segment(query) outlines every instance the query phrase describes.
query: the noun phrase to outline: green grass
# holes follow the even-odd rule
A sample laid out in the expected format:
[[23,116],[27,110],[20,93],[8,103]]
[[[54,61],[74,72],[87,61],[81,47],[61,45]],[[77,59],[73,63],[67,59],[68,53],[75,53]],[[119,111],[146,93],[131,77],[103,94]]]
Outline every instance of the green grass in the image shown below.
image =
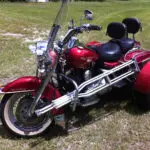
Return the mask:
[[[27,150],[31,149],[42,150],[54,149],[65,150],[63,149],[72,150],[88,149],[95,150],[138,150],[136,149],[147,150],[150,146],[150,125],[149,112],[143,113],[134,106],[130,101],[131,99],[124,94],[119,97],[114,95],[116,95],[121,92],[113,93],[114,94],[109,93],[107,99],[107,103],[104,104],[102,108],[100,107],[88,111],[88,116],[82,118],[82,121],[79,122],[81,128],[73,132],[69,133],[69,135],[64,135],[63,132],[56,132],[56,130],[51,130],[45,135],[37,138],[29,139],[18,139],[8,134],[1,126],[0,131],[0,150],[21,150],[19,149]],[[31,39],[41,37],[45,40],[48,35],[47,32],[50,28],[60,3],[0,3],[0,77],[0,84],[8,82],[13,79],[23,75],[35,75],[35,58],[28,49],[28,43],[23,42],[26,38]],[[95,31],[89,33],[85,33],[79,36],[82,41],[86,42],[92,40],[106,41],[109,39],[105,34],[108,23],[112,21],[121,21],[126,17],[137,17],[141,20],[143,27],[143,32],[139,32],[136,36],[136,39],[142,42],[142,46],[148,49],[150,46],[149,38],[150,39],[150,0],[132,0],[126,1],[112,0],[108,0],[100,3],[96,2],[89,3],[87,2],[81,2],[71,3],[69,10],[67,21],[65,23],[65,27],[70,19],[74,18],[76,22],[76,25],[79,25],[80,19],[85,9],[91,9],[94,13],[94,19],[91,24],[103,25],[103,30],[99,32]],[[9,36],[5,36],[6,33],[20,34],[22,36],[16,38]]]
[[[34,59],[30,53],[27,48],[27,44],[22,44],[24,39],[28,38],[32,40],[32,39],[41,37],[45,40],[47,38],[49,29],[52,24],[54,18],[60,4],[61,3],[49,3],[45,4],[33,3],[0,3],[0,48],[1,52],[0,59],[1,63],[0,64],[1,71],[0,78],[4,77],[8,77],[8,78],[12,77],[12,73],[16,77],[21,76],[24,72],[24,66],[30,65],[29,66],[25,72],[31,74],[35,71],[31,70],[34,68],[33,61],[29,61]],[[72,18],[74,18],[76,25],[79,25],[80,19],[85,9],[91,9],[94,13],[94,20],[90,23],[100,25],[103,27],[103,30],[99,32],[97,31],[93,31],[89,33],[85,33],[79,36],[81,40],[86,42],[92,40],[107,41],[109,38],[105,34],[108,23],[112,21],[122,21],[123,18],[128,17],[138,17],[141,21],[143,25],[143,32],[137,34],[136,37],[138,40],[142,42],[143,47],[148,49],[150,46],[149,42],[150,34],[149,27],[150,29],[150,18],[147,16],[150,16],[149,7],[150,9],[150,2],[145,0],[139,1],[134,0],[126,1],[112,0],[108,0],[104,2],[99,3],[95,2],[90,3],[86,2],[81,2],[71,3],[70,6],[68,16],[64,24],[66,28],[68,21]],[[3,36],[6,33],[13,33],[23,35],[19,38],[15,38]],[[17,64],[21,65],[20,69],[15,70]]]

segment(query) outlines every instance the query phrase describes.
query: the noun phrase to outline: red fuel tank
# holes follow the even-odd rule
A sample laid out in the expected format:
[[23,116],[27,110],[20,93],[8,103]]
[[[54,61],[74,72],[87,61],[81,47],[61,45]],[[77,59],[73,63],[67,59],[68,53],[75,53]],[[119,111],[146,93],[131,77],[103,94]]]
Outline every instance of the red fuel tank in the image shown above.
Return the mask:
[[70,62],[73,67],[77,68],[81,68],[85,69],[88,68],[91,63],[94,62],[99,59],[99,55],[95,52],[91,50],[81,47],[75,47],[71,49],[70,49],[68,53],[67,54],[68,61]]

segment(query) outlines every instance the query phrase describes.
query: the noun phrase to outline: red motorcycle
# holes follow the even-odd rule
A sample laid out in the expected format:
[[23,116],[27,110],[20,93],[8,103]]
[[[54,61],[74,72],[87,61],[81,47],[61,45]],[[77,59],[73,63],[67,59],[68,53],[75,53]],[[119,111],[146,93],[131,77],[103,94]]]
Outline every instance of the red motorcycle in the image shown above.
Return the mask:
[[[24,137],[29,137],[41,134],[53,123],[58,124],[65,128],[66,122],[65,116],[67,112],[65,110],[67,105],[74,112],[78,106],[83,107],[87,107],[99,102],[101,96],[111,90],[115,87],[120,88],[128,84],[132,84],[135,90],[135,98],[144,97],[141,99],[137,100],[140,107],[144,107],[150,108],[150,98],[149,100],[150,86],[149,82],[150,76],[150,52],[139,48],[139,43],[134,40],[127,37],[127,32],[134,34],[139,31],[141,26],[139,20],[132,18],[128,18],[123,21],[125,23],[114,22],[109,24],[107,30],[107,34],[113,39],[106,43],[90,42],[84,46],[77,43],[78,40],[74,36],[85,31],[97,30],[101,30],[101,27],[96,25],[84,24],[78,27],[71,27],[63,39],[58,41],[55,40],[59,30],[60,30],[62,17],[67,5],[67,0],[62,0],[62,4],[50,32],[48,42],[43,41],[36,44],[36,47],[32,47],[37,56],[38,63],[36,76],[25,76],[13,81],[2,87],[0,93],[4,95],[1,102],[1,119],[5,128],[16,135]],[[92,12],[85,10],[85,17],[88,19],[92,19]]]

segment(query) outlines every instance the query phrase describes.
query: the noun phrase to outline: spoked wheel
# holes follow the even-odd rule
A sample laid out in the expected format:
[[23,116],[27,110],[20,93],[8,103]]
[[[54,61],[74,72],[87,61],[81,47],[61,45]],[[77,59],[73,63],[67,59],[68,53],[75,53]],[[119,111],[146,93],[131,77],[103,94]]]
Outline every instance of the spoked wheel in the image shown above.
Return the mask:
[[[7,129],[13,133],[19,136],[27,137],[36,136],[42,133],[49,127],[52,122],[52,118],[50,114],[45,114],[39,117],[38,117],[35,115],[34,115],[30,117],[27,114],[28,111],[32,102],[33,102],[33,98],[31,94],[32,93],[17,93],[15,94],[7,96],[7,94],[3,99],[1,103],[1,116],[2,122]],[[41,102],[38,107],[40,107],[44,102]]]

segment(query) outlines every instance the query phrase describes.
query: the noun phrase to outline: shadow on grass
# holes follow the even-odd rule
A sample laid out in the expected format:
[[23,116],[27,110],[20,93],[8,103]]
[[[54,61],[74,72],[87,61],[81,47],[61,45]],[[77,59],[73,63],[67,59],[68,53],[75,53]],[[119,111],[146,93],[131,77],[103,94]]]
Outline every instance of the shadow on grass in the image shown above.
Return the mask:
[[[69,131],[73,131],[83,127],[84,126],[94,123],[94,122],[113,114],[121,110],[123,110],[132,115],[137,115],[135,116],[142,115],[147,112],[138,108],[133,101],[132,96],[132,91],[130,87],[125,87],[121,89],[115,89],[107,94],[100,97],[101,99],[99,103],[90,107],[84,108],[78,107],[75,113],[70,112],[72,111],[67,110],[67,119],[69,120],[68,123],[68,127]],[[51,130],[45,137],[46,140],[48,140],[54,137],[61,136],[65,136],[68,134],[61,129],[61,127],[58,131],[58,128],[54,128],[56,129],[52,129],[52,133]]]
[[132,115],[138,116],[147,113],[147,111],[145,110],[140,109],[136,104],[133,99],[133,94],[131,89],[132,88],[127,86],[121,89],[115,89],[107,94],[100,97],[101,99],[99,103],[93,106],[86,108],[78,108],[75,114],[73,115],[77,118],[73,126],[75,126],[75,128],[79,128],[86,125],[93,123],[94,123],[94,121],[100,120],[121,110],[123,110],[128,113]]

